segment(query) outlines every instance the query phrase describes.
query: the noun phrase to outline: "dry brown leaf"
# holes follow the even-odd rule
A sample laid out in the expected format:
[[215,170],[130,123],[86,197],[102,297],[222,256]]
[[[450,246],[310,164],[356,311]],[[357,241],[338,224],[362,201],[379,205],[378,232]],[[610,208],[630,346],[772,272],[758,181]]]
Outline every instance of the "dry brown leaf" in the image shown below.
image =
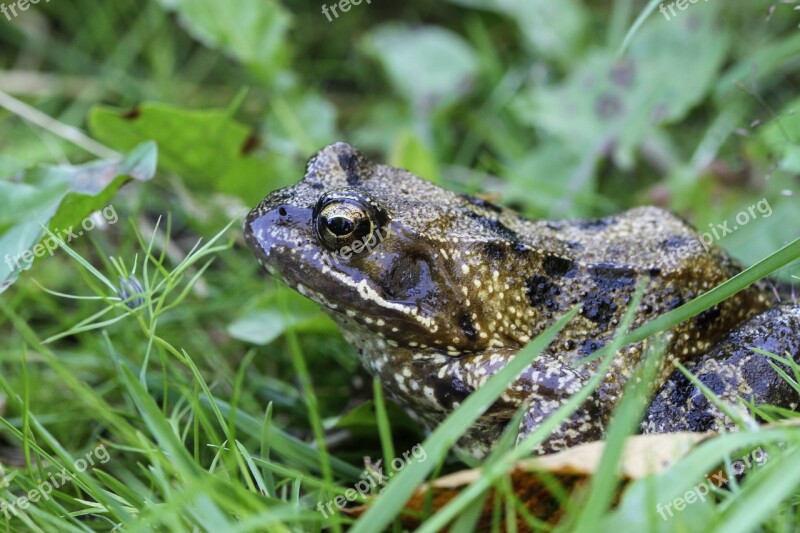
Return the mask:
[[[596,441],[577,446],[554,454],[526,459],[517,463],[510,474],[511,485],[517,498],[535,518],[555,525],[577,500],[576,496],[587,484],[599,467],[605,446],[605,441]],[[620,482],[614,500],[615,505],[619,500],[622,492],[630,481],[663,472],[686,455],[700,443],[720,435],[712,432],[702,433],[683,432],[679,433],[638,435],[627,438],[620,466]],[[421,523],[416,517],[428,512],[437,512],[482,475],[481,469],[468,469],[444,476],[432,482],[421,485],[406,504],[402,521],[406,528],[417,528]],[[485,503],[478,526],[479,530],[490,525],[493,512],[495,492],[492,488]],[[358,517],[370,507],[366,505],[342,510],[349,516]],[[553,493],[554,484],[568,496],[567,502]],[[799,419],[764,427],[800,425]],[[528,531],[527,523],[518,518],[517,525],[519,531]]]

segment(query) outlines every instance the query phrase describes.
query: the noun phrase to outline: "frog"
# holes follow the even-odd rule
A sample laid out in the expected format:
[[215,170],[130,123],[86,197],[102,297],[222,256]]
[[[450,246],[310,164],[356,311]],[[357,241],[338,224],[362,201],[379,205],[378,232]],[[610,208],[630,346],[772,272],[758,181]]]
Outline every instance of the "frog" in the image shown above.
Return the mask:
[[[479,459],[487,456],[507,431],[517,431],[518,443],[538,428],[597,374],[601,360],[591,356],[613,341],[630,306],[630,328],[637,328],[703,294],[741,272],[742,266],[718,247],[703,244],[696,230],[686,220],[661,207],[643,206],[605,217],[557,220],[532,220],[479,196],[451,191],[405,170],[373,161],[351,145],[340,141],[318,151],[308,162],[302,180],[271,193],[245,217],[244,238],[259,264],[283,283],[316,303],[333,319],[367,371],[378,378],[386,392],[431,431],[533,340],[572,308],[580,309],[505,391],[455,442],[455,451]],[[728,430],[737,427],[674,363],[680,362],[725,401],[767,403],[795,410],[799,396],[754,347],[800,360],[800,305],[777,298],[768,283],[761,280],[672,329],[659,340],[664,350],[652,384],[653,398],[645,410],[639,429],[644,433]],[[603,438],[627,382],[634,377],[655,341],[646,339],[617,350],[594,392],[530,453],[547,454]]]

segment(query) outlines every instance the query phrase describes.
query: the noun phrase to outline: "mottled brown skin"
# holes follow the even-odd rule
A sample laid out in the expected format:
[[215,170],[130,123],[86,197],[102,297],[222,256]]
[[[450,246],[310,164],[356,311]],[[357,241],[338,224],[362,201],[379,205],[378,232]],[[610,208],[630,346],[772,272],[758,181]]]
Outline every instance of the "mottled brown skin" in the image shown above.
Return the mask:
[[[527,435],[586,383],[598,364],[575,364],[611,340],[639,282],[648,280],[644,298],[635,313],[633,328],[691,300],[741,271],[738,265],[718,249],[704,250],[691,227],[668,211],[647,206],[597,220],[532,221],[484,200],[442,189],[406,171],[371,162],[348,144],[338,143],[322,149],[309,162],[303,181],[271,194],[247,216],[244,236],[261,264],[287,284],[318,303],[332,316],[369,371],[380,377],[386,389],[430,427],[437,424],[532,339],[578,303],[582,311],[459,441],[459,448],[477,457],[485,456],[520,405],[527,405],[519,435]],[[681,381],[682,374],[672,369],[671,360],[695,364],[712,374],[733,356],[744,356],[740,346],[721,348],[738,334],[769,333],[770,316],[785,319],[786,339],[769,345],[780,354],[788,350],[797,359],[800,317],[796,307],[782,307],[751,320],[768,321],[765,327],[748,329],[748,319],[771,307],[773,298],[762,286],[754,286],[673,329],[659,381],[662,388],[643,423],[643,430],[710,429],[731,424],[705,403],[700,414],[695,404],[698,392]],[[647,340],[620,351],[597,393],[536,451],[541,454],[602,437],[611,412],[646,347]],[[733,363],[726,370],[733,385],[718,387],[726,398],[731,387],[742,394],[759,386],[742,387],[741,369]],[[779,383],[771,402],[788,405]],[[689,423],[705,416],[706,425]]]

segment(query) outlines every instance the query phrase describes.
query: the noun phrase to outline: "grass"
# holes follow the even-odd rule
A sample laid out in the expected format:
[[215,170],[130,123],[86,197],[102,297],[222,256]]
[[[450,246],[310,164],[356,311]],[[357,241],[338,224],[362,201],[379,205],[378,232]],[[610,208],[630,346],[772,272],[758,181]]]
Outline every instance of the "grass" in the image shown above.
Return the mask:
[[[439,510],[430,503],[419,519],[424,532],[455,524],[454,530],[516,530],[518,523],[535,530],[557,529],[529,513],[511,481],[510,470],[597,387],[596,378],[517,448],[511,431],[488,459],[468,466],[450,451],[453,443],[572,315],[562,317],[428,436],[422,432],[363,370],[334,325],[316,306],[265,276],[242,243],[241,215],[269,191],[297,180],[309,153],[329,142],[346,139],[379,159],[413,170],[459,192],[492,192],[498,201],[538,218],[595,217],[651,202],[674,210],[703,230],[766,198],[773,214],[757,218],[717,243],[750,267],[717,288],[631,332],[623,320],[613,346],[592,355],[607,369],[616,347],[657,336],[765,276],[795,283],[800,250],[796,201],[799,134],[796,63],[800,46],[794,6],[757,0],[732,10],[722,3],[698,2],[670,22],[662,19],[656,2],[625,0],[611,3],[510,1],[485,10],[471,0],[364,4],[329,24],[316,5],[287,0],[243,0],[235,6],[195,0],[99,3],[77,0],[39,4],[10,22],[0,15],[0,96],[0,154],[3,192],[56,178],[56,170],[25,170],[39,164],[72,165],[133,150],[152,138],[158,145],[158,174],[96,201],[113,202],[121,223],[97,229],[37,261],[0,295],[0,466],[0,501],[13,502],[63,470],[72,479],[15,516],[0,514],[4,531],[238,531],[403,530],[402,505],[420,483],[472,465],[482,469],[478,480]],[[670,469],[627,484],[623,499],[615,501],[623,442],[635,429],[649,381],[647,365],[627,389],[609,431],[601,465],[588,486],[570,500],[554,479],[548,480],[568,510],[560,530],[672,530],[793,531],[799,522],[798,428],[791,426],[743,429],[700,445]],[[656,508],[692,491],[714,469],[760,447],[769,460],[726,489],[663,520]],[[419,444],[425,452],[373,491],[370,508],[360,519],[340,511],[327,518],[316,507],[348,492],[380,459],[384,468]],[[10,234],[34,223],[16,196],[0,197],[0,256],[12,249]],[[74,464],[103,444],[110,460],[81,472]],[[797,416],[786,410],[754,405],[752,410],[769,421]],[[769,354],[792,371],[781,374],[796,387],[800,369],[781,354]],[[61,222],[86,199],[70,196],[53,221]],[[61,230],[44,220],[46,234]]]
[[[51,371],[100,428],[91,443],[103,442],[111,458],[105,468],[84,473],[73,466],[88,445],[71,454],[59,443],[30,407],[32,386],[27,355],[21,366],[24,386],[21,395],[1,376],[0,383],[11,405],[24,415],[21,424],[3,417],[0,422],[25,451],[26,465],[7,481],[30,492],[50,473],[64,468],[76,476],[71,486],[17,518],[30,529],[75,531],[108,527],[181,529],[193,524],[204,529],[249,530],[317,529],[325,523],[337,530],[351,520],[337,514],[327,523],[314,509],[315,503],[345,494],[360,470],[336,459],[325,445],[309,446],[273,426],[274,403],[268,403],[260,421],[238,407],[247,395],[245,375],[257,352],[250,350],[232,380],[228,403],[214,392],[191,355],[164,338],[159,331],[161,319],[183,302],[218,255],[230,250],[230,244],[219,243],[229,227],[204,244],[197,243],[182,262],[168,269],[163,255],[153,256],[154,238],[141,243],[141,292],[122,301],[111,279],[62,242],[63,251],[96,279],[96,296],[70,298],[105,307],[67,331],[43,340],[1,299],[0,309],[41,359],[39,365]],[[483,412],[577,312],[576,308],[539,336],[506,367],[467,400],[421,444],[427,460],[410,464],[393,478],[365,515],[354,524],[353,531],[370,531],[388,528],[414,490],[445,461],[456,438]],[[779,482],[764,481],[760,471],[719,507],[717,521],[752,525],[753,519],[730,521],[738,506],[757,505],[762,518],[795,491],[800,476],[788,458],[800,435],[796,429],[748,431],[714,440],[714,446],[701,447],[674,468],[689,462],[697,466],[669,494],[689,490],[703,473],[744,447],[780,442],[787,450],[770,452],[770,462],[788,466],[763,470],[781,478]],[[618,348],[641,337],[625,334],[641,294],[635,298],[595,379],[518,446],[499,450],[481,465],[483,476],[425,522],[420,531],[435,531],[475,508],[490,489],[504,486],[511,512],[521,505],[507,486],[510,469],[576,409],[593,391]],[[105,333],[100,333],[113,369],[113,384],[125,398],[122,412],[105,398],[110,387],[99,390],[78,379],[48,346],[66,337],[105,329],[126,321],[139,326],[141,342],[147,349],[138,365]],[[650,383],[645,374],[627,390],[610,429],[603,461],[586,497],[586,505],[573,517],[579,530],[603,521],[611,503],[624,439],[635,430],[648,389],[635,383]],[[289,348],[300,383],[302,401],[317,443],[325,442],[323,419],[297,334],[289,333]],[[375,384],[376,427],[386,464],[397,455],[391,438],[390,421],[379,385]],[[740,276],[746,280],[766,274],[800,255],[795,243],[751,268]],[[713,290],[713,300],[726,298],[743,286],[733,280]],[[686,315],[693,316],[709,305],[707,296],[688,303]],[[109,261],[113,273],[127,279],[137,273],[116,261]],[[685,319],[679,312],[675,320],[660,320],[655,333]],[[534,529],[542,523],[520,514]],[[3,498],[12,502],[15,494],[7,488]],[[140,299],[139,306],[128,306],[134,297]],[[649,524],[654,528],[661,526],[657,517]]]

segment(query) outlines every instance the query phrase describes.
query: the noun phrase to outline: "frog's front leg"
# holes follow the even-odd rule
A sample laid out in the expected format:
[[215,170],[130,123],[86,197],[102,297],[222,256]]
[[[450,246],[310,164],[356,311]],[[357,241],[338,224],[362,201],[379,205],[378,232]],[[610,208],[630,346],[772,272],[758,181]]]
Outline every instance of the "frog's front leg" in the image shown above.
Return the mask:
[[[458,443],[458,447],[480,456],[485,455],[503,432],[512,416],[520,407],[525,406],[525,412],[519,426],[518,441],[530,434],[583,387],[588,379],[586,372],[572,367],[569,363],[554,355],[543,353],[533,361],[480,418]],[[427,373],[423,392],[434,403],[450,411],[458,406],[465,397],[477,388],[483,386],[489,378],[503,368],[511,358],[517,356],[517,350],[504,348],[489,350],[479,355],[466,355],[441,365],[434,371]],[[583,442],[602,438],[603,430],[607,417],[597,398],[593,396],[588,400],[552,434],[533,451],[537,453],[549,453]]]

